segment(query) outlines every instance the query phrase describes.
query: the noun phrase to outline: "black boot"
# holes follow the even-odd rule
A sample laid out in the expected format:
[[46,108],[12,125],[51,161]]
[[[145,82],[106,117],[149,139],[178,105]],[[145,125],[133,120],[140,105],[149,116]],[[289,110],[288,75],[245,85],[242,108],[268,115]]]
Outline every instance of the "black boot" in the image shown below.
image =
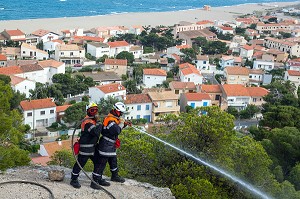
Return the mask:
[[118,175],[118,170],[114,171],[112,171],[111,181],[113,181],[122,183],[126,182],[124,181],[126,180]]
[[81,186],[78,180],[78,176],[80,175],[74,175],[72,172],[71,177],[70,185],[74,187],[75,188],[80,188]]
[[97,176],[93,174],[93,180],[99,184],[96,184],[93,182],[92,181],[90,187],[94,189],[97,189],[98,190],[102,188],[98,185],[105,186],[110,186],[110,183],[108,182],[104,179],[102,179],[102,175],[97,175]]

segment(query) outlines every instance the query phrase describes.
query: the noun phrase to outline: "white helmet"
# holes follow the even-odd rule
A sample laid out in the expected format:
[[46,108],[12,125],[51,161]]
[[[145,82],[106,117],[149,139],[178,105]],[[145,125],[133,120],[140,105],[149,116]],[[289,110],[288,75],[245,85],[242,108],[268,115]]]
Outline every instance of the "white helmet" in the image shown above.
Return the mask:
[[126,105],[125,104],[121,102],[118,102],[114,104],[113,108],[116,109],[116,110],[121,112],[122,113],[126,113]]

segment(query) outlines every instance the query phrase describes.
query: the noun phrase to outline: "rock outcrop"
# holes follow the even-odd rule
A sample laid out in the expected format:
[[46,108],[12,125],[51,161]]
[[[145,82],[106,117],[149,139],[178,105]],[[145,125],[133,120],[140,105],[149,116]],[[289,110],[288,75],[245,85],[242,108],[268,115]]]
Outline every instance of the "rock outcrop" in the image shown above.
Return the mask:
[[[75,189],[69,185],[71,170],[63,167],[53,166],[41,167],[43,166],[31,166],[29,167],[22,167],[9,169],[0,175],[0,182],[17,181],[7,184],[0,184],[1,198],[11,199],[9,198],[40,199],[48,199],[50,195],[48,191],[44,188],[33,184],[21,183],[18,181],[28,181],[41,184],[47,188],[50,189],[56,199],[107,199],[112,198],[103,191],[91,189],[90,186],[90,181],[82,172],[80,175],[80,182],[82,186],[80,189]],[[169,188],[163,188],[155,187],[151,184],[138,182],[127,178],[124,184],[111,182],[111,186],[104,188],[108,191],[117,199],[175,199]],[[60,170],[65,172],[65,176],[63,181],[51,181],[49,178],[48,173],[53,170]]]

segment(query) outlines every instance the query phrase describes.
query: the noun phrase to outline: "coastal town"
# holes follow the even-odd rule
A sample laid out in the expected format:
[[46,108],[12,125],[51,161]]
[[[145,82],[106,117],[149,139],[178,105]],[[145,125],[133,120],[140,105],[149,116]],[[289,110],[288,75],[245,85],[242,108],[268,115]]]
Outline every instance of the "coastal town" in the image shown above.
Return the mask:
[[[129,120],[135,120],[154,125],[159,123],[160,118],[164,115],[186,112],[191,108],[211,106],[217,106],[226,111],[230,108],[234,108],[238,111],[244,110],[251,105],[260,108],[264,101],[264,97],[270,92],[264,86],[270,84],[274,78],[280,78],[276,71],[281,71],[283,81],[289,81],[298,88],[300,81],[300,51],[299,47],[300,25],[297,18],[289,17],[289,12],[295,13],[296,9],[288,8],[273,11],[255,12],[251,14],[238,17],[231,21],[219,20],[203,20],[195,22],[180,21],[172,26],[158,26],[154,27],[141,25],[129,26],[101,26],[86,30],[82,28],[72,29],[64,29],[59,32],[41,29],[31,32],[25,32],[20,29],[3,29],[0,35],[0,74],[11,77],[10,84],[14,91],[24,95],[19,105],[23,115],[24,123],[30,126],[30,130],[26,136],[27,139],[42,138],[46,140],[52,137],[56,138],[65,134],[71,135],[72,130],[51,132],[47,129],[54,124],[72,126],[63,118],[67,109],[84,100],[96,102],[113,98],[124,102],[128,108],[128,114],[124,117]],[[79,75],[83,80],[92,79],[92,83],[82,89],[78,86],[70,90],[61,86],[54,86],[58,83],[67,84],[67,80],[62,78],[74,78]],[[50,152],[46,148],[40,152],[42,156],[50,157],[54,151]],[[260,120],[261,115],[258,110],[250,119]],[[45,89],[51,87],[52,91],[42,94]],[[210,12],[211,6],[204,6],[204,10]],[[52,144],[47,148],[53,148]]]

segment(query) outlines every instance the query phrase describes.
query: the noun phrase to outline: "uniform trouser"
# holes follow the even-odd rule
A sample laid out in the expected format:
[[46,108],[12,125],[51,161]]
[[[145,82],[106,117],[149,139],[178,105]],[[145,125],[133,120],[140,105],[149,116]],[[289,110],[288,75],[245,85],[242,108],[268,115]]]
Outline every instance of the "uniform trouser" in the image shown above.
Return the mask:
[[[83,168],[89,159],[91,159],[94,165],[94,168],[93,173],[99,173],[100,163],[99,153],[95,153],[94,156],[89,156],[78,154],[78,156],[77,158],[80,165]],[[76,161],[73,167],[72,172],[72,176],[76,177],[76,176],[78,177],[81,170],[81,169]]]
[[118,169],[117,164],[117,156],[108,157],[104,156],[101,156],[100,154],[99,161],[100,159],[99,163],[98,174],[101,175],[102,175],[104,170],[106,166],[107,161],[108,162],[110,167],[111,172],[117,172]]

